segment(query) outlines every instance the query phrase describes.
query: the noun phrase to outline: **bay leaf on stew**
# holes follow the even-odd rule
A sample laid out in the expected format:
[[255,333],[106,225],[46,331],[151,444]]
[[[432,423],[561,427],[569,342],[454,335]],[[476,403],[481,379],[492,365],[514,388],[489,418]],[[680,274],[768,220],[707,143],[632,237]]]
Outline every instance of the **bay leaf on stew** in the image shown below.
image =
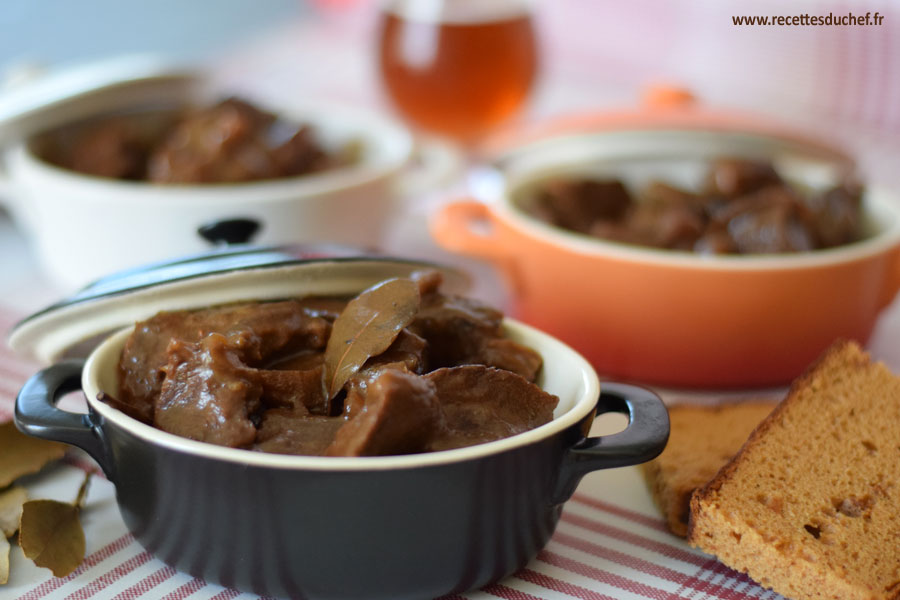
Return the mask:
[[22,507],[27,500],[27,493],[25,489],[16,485],[0,494],[0,531],[2,531],[4,537],[11,537],[18,529],[22,511]]
[[34,438],[21,433],[17,430],[12,422],[0,424],[0,488],[4,488],[21,476],[37,472],[49,462],[61,458],[65,453],[67,447],[63,444]]
[[334,323],[324,354],[326,395],[329,401],[336,396],[350,377],[357,372],[368,359],[385,351],[397,337],[402,329],[412,322],[419,309],[420,297],[418,284],[410,279],[394,278],[382,282],[364,291],[349,302]]
[[19,543],[26,557],[30,558],[37,566],[49,568],[56,577],[64,577],[77,569],[84,559],[86,546],[84,533],[79,518],[80,511],[84,502],[92,473],[87,472],[79,489],[75,500],[72,504],[51,500],[37,500],[29,501],[24,504],[19,528]]
[[9,571],[9,564],[10,544],[5,536],[0,536],[0,585],[8,583]]

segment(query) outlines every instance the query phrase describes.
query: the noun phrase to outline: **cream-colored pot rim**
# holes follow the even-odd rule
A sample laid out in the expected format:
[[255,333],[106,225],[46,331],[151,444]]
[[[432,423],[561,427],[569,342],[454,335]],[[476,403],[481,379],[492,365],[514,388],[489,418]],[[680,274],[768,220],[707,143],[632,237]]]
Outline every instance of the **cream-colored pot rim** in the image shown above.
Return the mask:
[[654,130],[642,129],[586,132],[544,141],[522,149],[500,160],[492,167],[476,170],[471,179],[474,195],[488,204],[499,220],[524,235],[568,252],[636,263],[714,271],[758,271],[791,270],[825,267],[862,260],[882,254],[900,246],[900,194],[880,186],[866,186],[863,198],[865,221],[876,232],[857,242],[833,248],[798,253],[771,255],[699,255],[694,253],[637,246],[592,237],[556,227],[531,216],[516,204],[520,190],[543,179],[566,173],[579,173],[600,165],[613,172],[636,161],[665,160],[706,163],[714,156],[726,155],[768,158],[788,168],[788,179],[801,176],[822,182],[822,172],[834,167],[810,148],[808,156],[802,153],[807,149],[802,144],[738,131],[726,132],[674,128]]
[[133,328],[122,329],[108,338],[92,352],[85,365],[82,376],[82,387],[91,408],[105,420],[104,426],[114,426],[132,434],[150,445],[205,458],[256,467],[280,469],[347,472],[431,467],[483,458],[545,440],[580,422],[593,411],[598,401],[600,386],[596,372],[581,355],[555,338],[517,321],[504,319],[504,330],[509,337],[538,351],[545,361],[539,381],[542,387],[560,397],[560,404],[553,420],[545,425],[512,437],[465,448],[430,453],[377,457],[321,457],[282,455],[229,448],[176,436],[140,422],[97,399],[99,391],[116,392],[104,388],[102,381],[113,377],[122,347]]
[[900,246],[900,199],[884,189],[870,189],[864,194],[865,207],[870,219],[885,226],[874,235],[853,243],[828,249],[777,255],[701,255],[685,252],[636,246],[604,240],[564,230],[529,216],[516,207],[507,197],[488,202],[499,219],[528,237],[535,238],[569,252],[585,255],[638,263],[713,271],[781,271],[828,267],[856,262],[884,254]]

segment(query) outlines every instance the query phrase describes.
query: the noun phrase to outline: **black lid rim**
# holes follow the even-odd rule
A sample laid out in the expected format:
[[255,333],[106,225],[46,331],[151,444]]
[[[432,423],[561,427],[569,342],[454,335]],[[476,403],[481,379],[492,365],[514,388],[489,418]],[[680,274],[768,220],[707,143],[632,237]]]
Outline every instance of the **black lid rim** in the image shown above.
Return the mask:
[[[123,296],[162,285],[248,270],[283,267],[306,264],[325,263],[375,262],[413,265],[447,271],[449,266],[428,261],[368,253],[361,249],[335,245],[292,246],[249,246],[245,247],[225,246],[221,252],[198,254],[170,261],[164,261],[122,271],[92,282],[70,297],[55,303],[29,315],[15,324],[9,331],[9,337],[23,326],[52,313],[71,307],[98,300]],[[178,273],[170,277],[153,277],[152,274],[172,269]],[[285,253],[292,250],[310,255],[291,258]],[[128,282],[134,279],[135,283],[117,287],[112,283],[123,279]],[[210,267],[209,262],[223,260],[226,264]],[[248,257],[256,257],[261,260],[240,260]],[[268,261],[261,259],[267,257]]]

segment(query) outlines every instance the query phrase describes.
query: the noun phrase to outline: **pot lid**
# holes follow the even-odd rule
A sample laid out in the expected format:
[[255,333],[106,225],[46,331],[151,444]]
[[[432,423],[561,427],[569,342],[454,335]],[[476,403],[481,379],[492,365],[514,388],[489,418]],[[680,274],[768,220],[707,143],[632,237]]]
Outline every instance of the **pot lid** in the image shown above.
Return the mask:
[[512,126],[493,135],[479,148],[480,154],[491,163],[501,165],[531,151],[538,146],[543,147],[570,139],[622,131],[698,131],[720,134],[742,135],[760,147],[775,145],[816,160],[852,170],[854,166],[853,158],[842,150],[839,142],[821,131],[812,132],[800,129],[785,122],[762,114],[730,108],[718,108],[705,104],[684,88],[667,85],[655,85],[647,88],[639,105],[616,110],[600,110],[562,114],[521,126]]
[[8,344],[15,352],[47,364],[64,357],[84,357],[111,332],[150,317],[160,311],[197,308],[239,301],[274,300],[305,295],[351,295],[384,279],[407,276],[418,270],[435,269],[444,273],[444,289],[454,292],[463,292],[469,285],[468,277],[457,270],[427,262],[369,254],[359,249],[335,245],[255,246],[233,245],[211,252],[123,271],[96,281],[75,294],[22,320],[9,333]]
[[184,101],[199,84],[200,78],[196,70],[161,57],[150,55],[133,55],[38,73],[0,93],[0,146],[8,145],[35,133],[99,114],[125,108],[135,108],[149,104],[165,106]]

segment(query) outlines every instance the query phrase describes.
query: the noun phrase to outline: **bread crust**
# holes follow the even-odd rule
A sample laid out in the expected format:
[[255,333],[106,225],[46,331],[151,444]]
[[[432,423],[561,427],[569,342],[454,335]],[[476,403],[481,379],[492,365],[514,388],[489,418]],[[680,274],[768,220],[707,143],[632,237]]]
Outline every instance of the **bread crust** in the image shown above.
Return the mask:
[[[809,385],[822,365],[827,364],[833,357],[842,355],[849,348],[860,349],[857,345],[851,341],[840,339],[831,346],[796,379],[792,383],[784,400],[777,405],[770,414],[757,425],[741,448],[729,462],[725,464],[709,482],[692,495],[692,516],[694,512],[693,505],[693,497],[704,499],[712,492],[720,489],[724,481],[731,477],[749,449],[755,446],[766,433],[782,416],[789,408],[797,396],[798,392]],[[688,528],[688,539],[691,539],[691,527],[693,519]],[[864,354],[864,359],[860,366],[869,364]]]

